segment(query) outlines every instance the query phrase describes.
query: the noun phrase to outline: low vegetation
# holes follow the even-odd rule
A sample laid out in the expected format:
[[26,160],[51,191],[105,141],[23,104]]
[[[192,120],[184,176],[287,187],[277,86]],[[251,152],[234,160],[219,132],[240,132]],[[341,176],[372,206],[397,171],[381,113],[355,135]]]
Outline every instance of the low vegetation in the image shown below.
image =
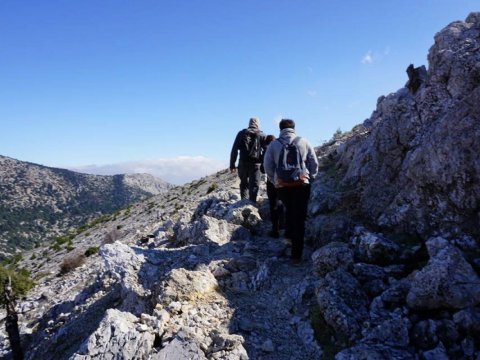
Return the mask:
[[17,269],[13,270],[3,266],[0,266],[0,281],[2,292],[0,296],[0,304],[4,305],[5,301],[3,287],[10,277],[12,281],[12,286],[14,295],[18,298],[26,294],[35,284],[35,283],[31,278],[29,271],[25,269]]
[[63,275],[84,264],[86,258],[84,254],[73,254],[71,255],[70,255],[65,258],[60,266],[60,275]]
[[84,255],[87,257],[89,257],[93,255],[98,253],[99,247],[95,246],[91,246],[93,247],[89,247],[85,252]]

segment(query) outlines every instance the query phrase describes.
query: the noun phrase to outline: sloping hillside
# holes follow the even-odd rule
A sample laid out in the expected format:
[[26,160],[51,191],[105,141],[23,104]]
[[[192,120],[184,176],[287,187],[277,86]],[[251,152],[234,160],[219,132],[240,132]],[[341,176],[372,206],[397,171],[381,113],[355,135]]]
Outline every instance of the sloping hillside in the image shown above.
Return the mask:
[[63,169],[52,168],[0,156],[0,251],[10,253],[16,250],[29,248],[44,241],[51,236],[63,234],[70,228],[79,226],[98,215],[111,213],[131,203],[146,197],[166,191],[170,186],[166,183],[147,174],[102,176],[83,174]]

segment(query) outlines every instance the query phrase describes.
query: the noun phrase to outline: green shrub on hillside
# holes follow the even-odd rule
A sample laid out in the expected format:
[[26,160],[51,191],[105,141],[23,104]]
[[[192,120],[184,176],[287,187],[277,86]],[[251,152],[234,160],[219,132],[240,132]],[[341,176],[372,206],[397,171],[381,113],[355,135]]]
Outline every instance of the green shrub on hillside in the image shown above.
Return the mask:
[[98,253],[99,247],[95,246],[91,246],[93,247],[89,247],[85,252],[84,254],[87,258],[88,257],[97,253]]
[[217,188],[218,190],[218,184],[216,183],[212,183],[207,190],[207,194],[208,194],[216,190]]
[[13,270],[0,266],[0,289],[1,287],[0,304],[3,305],[5,301],[3,291],[5,282],[6,282],[9,276],[12,280],[12,286],[14,295],[18,298],[26,294],[35,284],[31,278],[28,270],[24,269]]
[[82,254],[73,254],[65,258],[60,266],[60,275],[63,275],[84,264],[85,260],[85,256]]

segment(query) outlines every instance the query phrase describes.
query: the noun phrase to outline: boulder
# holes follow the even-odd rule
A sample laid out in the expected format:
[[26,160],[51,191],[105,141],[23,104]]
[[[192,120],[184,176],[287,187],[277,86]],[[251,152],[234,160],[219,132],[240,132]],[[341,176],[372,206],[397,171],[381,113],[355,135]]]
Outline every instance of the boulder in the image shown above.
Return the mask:
[[472,334],[480,337],[480,307],[474,308],[469,308],[456,312],[453,316],[453,320],[459,329],[465,333]]
[[370,232],[362,228],[357,228],[355,231],[356,234],[351,238],[351,242],[355,249],[355,254],[360,260],[371,263],[389,263],[397,257],[400,249],[398,245],[382,235]]
[[346,349],[340,352],[335,356],[335,360],[384,360],[388,359],[403,360],[410,360],[414,358],[413,354],[405,350],[398,349],[380,344],[362,344]]
[[355,338],[359,336],[361,328],[363,322],[368,316],[367,310],[368,300],[364,292],[362,291],[358,282],[353,276],[343,270],[336,270],[327,274],[325,278],[321,279],[316,290],[316,296],[319,307],[323,317],[327,323],[338,333],[349,338]]
[[412,332],[412,343],[417,347],[421,349],[431,349],[437,346],[439,339],[437,335],[437,324],[435,320],[430,319],[428,320],[423,320],[414,325]]
[[385,278],[386,274],[385,270],[381,267],[376,265],[364,263],[357,263],[353,265],[353,273],[357,279],[361,282],[367,282],[373,280],[381,280]]
[[426,360],[450,360],[450,358],[448,355],[444,345],[440,342],[438,346],[435,348],[431,350],[423,352],[423,359]]
[[242,202],[242,206],[231,206],[228,211],[224,218],[227,222],[238,225],[241,225],[249,229],[252,229],[260,223],[261,223],[262,219],[257,208],[250,203],[243,204]]
[[157,353],[152,355],[150,358],[152,360],[168,360],[172,359],[181,360],[205,360],[207,359],[205,355],[196,342],[192,340],[188,340],[176,337],[171,341]]
[[199,244],[212,243],[220,245],[223,245],[227,243],[233,238],[236,240],[243,239],[250,237],[249,231],[245,228],[239,225],[234,225],[224,220],[220,220],[206,215],[192,222],[179,221],[175,226],[174,230],[176,237],[176,241],[182,244]]
[[389,319],[393,309],[401,309],[405,304],[407,294],[410,288],[410,281],[407,279],[403,279],[394,283],[386,290],[380,295],[374,298],[370,305],[370,312],[369,314],[372,319],[377,321],[381,321],[381,319]]
[[314,271],[320,276],[324,276],[329,272],[339,269],[348,270],[353,263],[353,252],[349,248],[347,244],[339,242],[332,242],[322,247],[314,252],[311,257],[312,258],[313,266]]
[[154,299],[156,302],[166,306],[172,302],[177,301],[192,301],[206,297],[215,292],[218,288],[218,282],[210,271],[190,271],[183,268],[179,268],[170,271],[165,280],[160,283],[154,291],[155,294]]
[[138,328],[139,319],[132,314],[119,311],[115,309],[108,309],[104,318],[99,325],[98,329],[83,343],[77,353],[76,353],[69,358],[72,360],[104,359],[106,354],[114,354],[115,358],[124,359],[142,359],[147,358],[153,347],[155,336],[153,333]]
[[437,237],[428,240],[426,244],[430,257],[428,264],[421,270],[416,273],[413,279],[411,288],[407,296],[407,302],[410,308],[415,309],[438,309],[443,308],[460,309],[480,303],[480,279],[468,262],[464,258],[459,249],[452,245],[445,239]]
[[105,274],[106,274],[120,282],[122,303],[121,310],[131,312],[138,315],[146,311],[147,306],[145,299],[150,293],[149,289],[145,289],[139,280],[138,274],[141,269],[151,265],[146,265],[145,257],[137,252],[132,248],[118,241],[112,244],[107,244],[101,247],[99,251],[101,257],[103,257]]
[[364,332],[364,341],[368,343],[376,343],[391,346],[398,348],[406,348],[409,344],[410,341],[409,336],[409,330],[411,326],[410,322],[407,318],[396,317],[384,321],[372,329],[369,329]]

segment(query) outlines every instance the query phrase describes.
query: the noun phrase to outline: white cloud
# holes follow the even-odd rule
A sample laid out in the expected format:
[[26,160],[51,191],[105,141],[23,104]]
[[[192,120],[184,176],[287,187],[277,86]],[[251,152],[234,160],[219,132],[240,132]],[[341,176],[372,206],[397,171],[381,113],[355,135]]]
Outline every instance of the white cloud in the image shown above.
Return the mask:
[[311,97],[316,97],[317,93],[315,90],[310,90],[306,92],[308,93],[307,94]]
[[362,58],[361,62],[364,64],[372,64],[374,61],[373,55],[371,50],[369,50]]
[[72,170],[87,173],[101,175],[129,174],[134,173],[147,173],[171,183],[176,184],[182,184],[216,172],[227,167],[228,165],[219,161],[201,156],[179,156],[174,158],[151,159],[103,165],[89,165],[72,168]]
[[390,53],[390,46],[387,46],[384,50],[383,54],[386,56],[388,56]]

